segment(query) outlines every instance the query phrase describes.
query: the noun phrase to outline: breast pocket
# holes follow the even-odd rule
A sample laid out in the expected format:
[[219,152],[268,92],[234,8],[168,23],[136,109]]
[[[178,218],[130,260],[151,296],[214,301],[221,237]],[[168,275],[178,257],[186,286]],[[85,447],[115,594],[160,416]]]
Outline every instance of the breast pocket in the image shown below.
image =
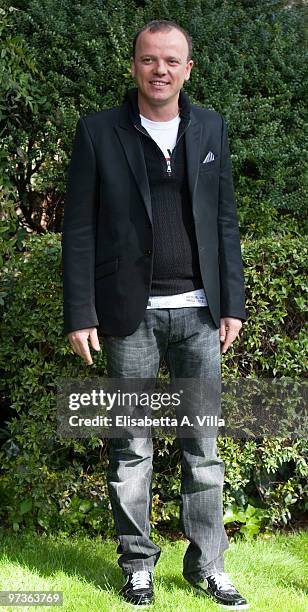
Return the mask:
[[96,280],[106,276],[115,272],[118,270],[118,257],[116,258],[111,260],[105,261],[95,266],[95,278]]
[[215,160],[207,162],[208,163],[201,163],[199,167],[199,174],[201,174],[209,172],[217,172],[219,169],[219,158],[216,158]]

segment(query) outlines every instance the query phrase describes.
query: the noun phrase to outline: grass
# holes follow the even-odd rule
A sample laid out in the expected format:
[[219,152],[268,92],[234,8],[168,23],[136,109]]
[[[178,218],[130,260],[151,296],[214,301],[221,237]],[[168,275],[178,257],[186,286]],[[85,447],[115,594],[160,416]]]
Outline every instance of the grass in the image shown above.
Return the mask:
[[[1,532],[0,537],[1,552],[0,557],[0,590],[61,590],[64,594],[64,607],[52,608],[61,612],[124,612],[136,609],[120,600],[117,593],[123,582],[122,573],[117,564],[116,542],[82,537],[68,539],[63,538],[11,534],[7,532]],[[247,598],[251,604],[251,610],[257,612],[303,612],[308,609],[308,598],[305,586],[307,554],[308,533],[303,532],[294,534],[278,534],[266,540],[232,542],[225,555],[226,569],[237,587]],[[155,571],[155,586],[156,604],[147,609],[156,612],[169,612],[175,608],[180,612],[219,611],[214,602],[196,595],[182,576],[182,559],[187,545],[185,541],[170,542],[165,540],[161,542],[162,554]],[[38,608],[26,607],[5,607],[6,612],[19,612],[32,611]],[[50,607],[40,605],[39,610],[51,611]]]

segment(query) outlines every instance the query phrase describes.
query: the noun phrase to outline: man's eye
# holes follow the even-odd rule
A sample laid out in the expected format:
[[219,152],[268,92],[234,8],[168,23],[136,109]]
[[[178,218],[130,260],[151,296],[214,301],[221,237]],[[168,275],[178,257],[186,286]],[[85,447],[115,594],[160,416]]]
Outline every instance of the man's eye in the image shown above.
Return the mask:
[[143,63],[150,63],[151,62],[151,58],[145,58],[141,61],[143,61]]

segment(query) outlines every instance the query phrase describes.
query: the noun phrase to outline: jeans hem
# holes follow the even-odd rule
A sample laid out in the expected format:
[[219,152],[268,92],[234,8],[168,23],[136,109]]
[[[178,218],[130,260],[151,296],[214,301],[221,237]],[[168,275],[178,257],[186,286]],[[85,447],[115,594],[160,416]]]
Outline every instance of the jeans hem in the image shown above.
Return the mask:
[[153,573],[154,569],[154,567],[153,565],[149,566],[147,566],[143,564],[141,565],[137,564],[130,568],[125,567],[125,569],[123,568],[121,568],[124,575],[127,576],[132,573],[138,571],[143,571],[141,570],[149,571]]
[[224,567],[218,567],[214,564],[210,564],[193,573],[188,574],[183,572],[183,577],[189,582],[193,585],[196,584],[208,576],[212,573],[217,572],[224,572]]

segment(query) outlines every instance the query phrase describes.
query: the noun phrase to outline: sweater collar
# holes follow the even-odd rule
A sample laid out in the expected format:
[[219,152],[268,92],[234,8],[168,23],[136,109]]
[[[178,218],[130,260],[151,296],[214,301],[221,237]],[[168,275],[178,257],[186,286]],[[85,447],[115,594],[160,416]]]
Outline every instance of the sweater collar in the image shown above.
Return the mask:
[[[132,88],[127,91],[126,96],[124,102],[128,104],[129,109],[129,113],[132,121],[135,125],[141,126],[140,114],[138,104],[138,88]],[[179,107],[180,111],[181,125],[185,126],[189,123],[190,119],[190,103],[188,95],[181,89],[179,96]]]

